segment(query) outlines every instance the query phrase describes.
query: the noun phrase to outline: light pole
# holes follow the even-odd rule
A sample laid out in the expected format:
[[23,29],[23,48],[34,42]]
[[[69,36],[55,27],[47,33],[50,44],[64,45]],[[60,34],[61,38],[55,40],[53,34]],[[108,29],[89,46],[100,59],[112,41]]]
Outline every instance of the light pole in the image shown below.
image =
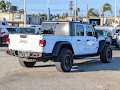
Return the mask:
[[24,27],[26,27],[26,0],[24,0]]
[[114,29],[116,26],[117,17],[116,19],[117,16],[117,0],[115,0],[115,18]]
[[49,15],[50,13],[49,10],[50,12],[49,7],[49,0],[47,0],[47,21],[49,21]]
[[75,0],[75,22],[77,19],[76,15],[77,11],[77,0]]

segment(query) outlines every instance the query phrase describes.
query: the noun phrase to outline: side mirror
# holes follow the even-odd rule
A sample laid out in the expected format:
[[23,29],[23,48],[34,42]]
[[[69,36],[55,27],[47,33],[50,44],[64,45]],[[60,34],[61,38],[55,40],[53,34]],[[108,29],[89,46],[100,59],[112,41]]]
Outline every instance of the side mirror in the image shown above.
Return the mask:
[[97,33],[96,31],[95,34],[96,39],[98,39],[99,35],[98,31]]

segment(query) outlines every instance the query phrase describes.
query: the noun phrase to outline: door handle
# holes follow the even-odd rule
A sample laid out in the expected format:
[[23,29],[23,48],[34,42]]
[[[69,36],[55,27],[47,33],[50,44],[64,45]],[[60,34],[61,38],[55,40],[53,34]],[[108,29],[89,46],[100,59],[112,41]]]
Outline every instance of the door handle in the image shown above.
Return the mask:
[[78,40],[76,41],[80,41],[82,40]]
[[89,41],[91,40],[86,40]]

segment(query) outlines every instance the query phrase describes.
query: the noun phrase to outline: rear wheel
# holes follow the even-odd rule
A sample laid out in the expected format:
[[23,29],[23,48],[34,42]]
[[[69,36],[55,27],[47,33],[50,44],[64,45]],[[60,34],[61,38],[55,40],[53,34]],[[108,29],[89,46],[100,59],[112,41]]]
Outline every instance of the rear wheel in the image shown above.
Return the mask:
[[59,53],[59,54],[56,59],[55,65],[57,70],[61,72],[68,72],[72,69],[73,61],[73,52],[72,54],[71,50],[63,48],[62,48]]
[[109,45],[105,45],[103,50],[101,54],[100,52],[100,58],[102,63],[110,63],[112,59],[112,50]]
[[24,67],[34,67],[34,66],[36,62],[28,62],[23,60],[23,58],[18,58],[19,64]]

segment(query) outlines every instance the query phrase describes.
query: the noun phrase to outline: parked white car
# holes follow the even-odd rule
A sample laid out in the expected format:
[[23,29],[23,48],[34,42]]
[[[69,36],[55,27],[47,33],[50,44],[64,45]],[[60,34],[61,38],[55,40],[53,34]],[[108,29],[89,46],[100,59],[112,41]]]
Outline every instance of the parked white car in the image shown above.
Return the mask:
[[9,50],[6,51],[7,54],[12,55],[18,57],[18,60],[21,66],[26,67],[32,67],[36,64],[34,63],[41,61],[46,62],[50,60],[51,60],[56,63],[55,64],[57,70],[63,72],[69,72],[71,69],[73,65],[74,58],[84,56],[89,56],[100,55],[100,59],[102,63],[110,63],[112,59],[112,50],[110,47],[110,42],[106,41],[104,37],[98,36],[97,32],[96,35],[93,27],[91,24],[76,22],[71,22],[67,21],[65,22],[57,21],[51,22],[53,21],[49,21],[47,22],[43,22],[42,25],[42,30],[41,34],[30,33],[29,30],[25,30],[25,32],[24,33],[20,33],[19,34],[20,30],[18,30],[18,34],[10,34],[9,38],[8,39],[9,46]]

